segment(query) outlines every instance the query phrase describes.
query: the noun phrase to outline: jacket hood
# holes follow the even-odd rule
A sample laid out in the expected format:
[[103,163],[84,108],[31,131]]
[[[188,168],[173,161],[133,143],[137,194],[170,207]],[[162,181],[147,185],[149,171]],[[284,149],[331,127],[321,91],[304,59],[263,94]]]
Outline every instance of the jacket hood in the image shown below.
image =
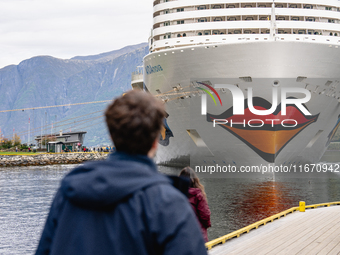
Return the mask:
[[116,152],[109,155],[108,159],[104,161],[89,162],[76,168],[64,178],[61,184],[61,190],[66,198],[76,205],[88,208],[97,209],[101,209],[114,206],[123,199],[128,197],[138,190],[142,189],[157,183],[172,183],[167,177],[157,172],[157,168],[154,162],[146,156],[140,155],[132,155],[121,152]]

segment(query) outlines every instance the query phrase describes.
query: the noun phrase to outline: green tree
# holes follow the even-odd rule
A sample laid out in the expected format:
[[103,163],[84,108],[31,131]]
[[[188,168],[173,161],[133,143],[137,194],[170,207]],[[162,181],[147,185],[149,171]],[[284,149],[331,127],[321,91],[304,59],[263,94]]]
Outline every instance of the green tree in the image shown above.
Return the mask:
[[7,149],[12,147],[13,145],[12,140],[5,138],[4,139],[3,137],[2,142],[0,145],[3,149]]

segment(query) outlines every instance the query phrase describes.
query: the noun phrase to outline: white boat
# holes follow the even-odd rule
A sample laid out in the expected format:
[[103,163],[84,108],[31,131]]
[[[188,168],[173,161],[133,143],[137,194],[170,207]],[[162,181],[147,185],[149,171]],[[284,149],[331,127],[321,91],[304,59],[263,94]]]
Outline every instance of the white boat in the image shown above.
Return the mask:
[[[156,0],[153,4],[153,28],[149,43],[150,52],[144,59],[144,89],[165,101],[168,115],[159,148],[157,160],[160,164],[203,165],[255,166],[262,165],[281,165],[285,166],[319,162],[337,128],[340,112],[340,0],[289,0],[271,1],[259,0],[255,1],[181,0]],[[279,95],[287,91],[283,101],[287,98],[292,97],[307,101],[302,105],[287,105],[286,115],[281,111],[286,108]],[[251,112],[249,104],[250,98],[255,110],[265,110],[274,107],[269,115],[257,115]],[[240,105],[240,99],[244,100],[244,114],[235,114],[236,104]],[[232,85],[240,96],[236,101],[235,96],[226,84]],[[277,92],[278,101],[274,103],[273,91]],[[141,83],[131,82],[133,86],[141,87]],[[249,89],[253,92],[252,97],[248,96]],[[300,89],[300,93],[294,93],[294,89]]]

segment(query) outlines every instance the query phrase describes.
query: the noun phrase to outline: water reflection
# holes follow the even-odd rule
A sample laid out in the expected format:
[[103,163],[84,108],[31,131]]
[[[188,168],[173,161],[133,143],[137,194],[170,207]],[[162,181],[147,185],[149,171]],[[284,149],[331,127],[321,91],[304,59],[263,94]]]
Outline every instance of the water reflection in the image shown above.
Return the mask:
[[[338,174],[326,173],[317,178],[292,178],[260,176],[253,178],[244,179],[206,178],[201,180],[206,189],[209,205],[212,212],[211,218],[212,226],[208,231],[209,239],[211,240],[226,234],[269,216],[297,205],[300,200],[304,200],[308,204],[340,200],[340,179]],[[51,202],[62,177],[72,169],[74,165],[15,168],[0,168],[0,254],[33,254],[37,245]],[[160,171],[167,174],[178,175],[181,169],[159,166]]]
[[298,201],[304,201],[308,204],[322,203],[340,200],[340,180],[336,174],[328,174],[322,178],[309,180],[301,178],[295,179],[276,179],[275,181],[263,179],[203,179],[209,201],[209,205],[212,210],[211,221],[212,219],[212,226],[209,230],[209,240],[214,239],[272,215],[293,207],[298,206]]
[[[276,213],[278,213],[288,208],[299,200],[298,196],[295,194],[298,194],[298,189],[292,186],[288,191],[286,183],[279,183],[271,181],[259,183],[252,183],[246,186],[240,193],[236,194],[230,202],[233,214],[237,213],[238,217],[242,219],[242,224],[235,224],[235,228],[240,228],[244,226],[244,225],[248,225],[254,222],[270,216]],[[288,192],[295,195],[289,196],[285,196]]]

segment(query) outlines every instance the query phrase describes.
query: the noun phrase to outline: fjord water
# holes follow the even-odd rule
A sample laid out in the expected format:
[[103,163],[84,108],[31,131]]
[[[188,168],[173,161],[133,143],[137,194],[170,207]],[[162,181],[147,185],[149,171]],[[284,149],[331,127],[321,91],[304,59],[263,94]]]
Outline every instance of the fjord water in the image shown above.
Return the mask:
[[[273,178],[269,175],[259,175],[254,178],[206,178],[201,180],[205,187],[208,198],[208,202],[212,213],[211,218],[212,226],[208,232],[210,240],[214,239],[269,216],[294,206],[298,206],[298,202],[302,200],[309,204],[336,201],[340,201],[340,173],[329,173],[318,174],[317,178],[290,178],[285,176]],[[57,165],[55,166],[32,167],[0,168],[0,254],[33,254],[35,250],[41,234],[51,202],[63,176],[76,166],[74,165]],[[178,175],[181,169],[160,166],[159,170],[166,174]]]

